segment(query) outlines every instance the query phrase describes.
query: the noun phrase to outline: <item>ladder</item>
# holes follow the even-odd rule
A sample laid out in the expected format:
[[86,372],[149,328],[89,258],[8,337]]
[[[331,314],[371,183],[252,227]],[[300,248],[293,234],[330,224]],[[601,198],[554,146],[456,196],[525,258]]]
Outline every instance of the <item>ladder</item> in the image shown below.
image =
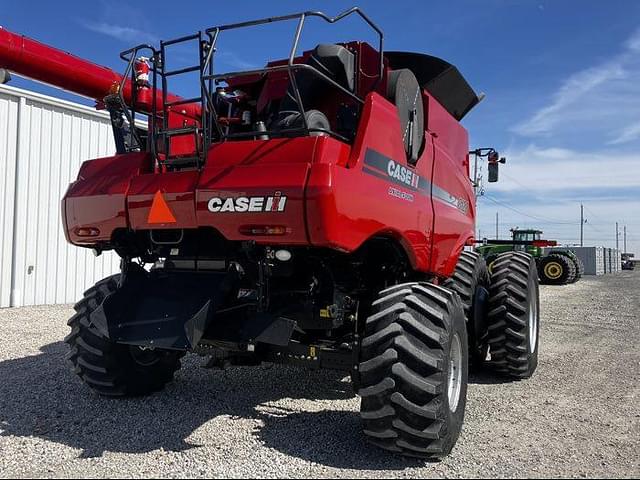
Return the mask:
[[[171,77],[176,77],[198,71],[201,79],[205,69],[204,61],[210,44],[203,40],[202,31],[194,34],[167,41],[161,41],[160,46],[159,71],[162,82],[162,127],[156,131],[156,138],[164,148],[165,157],[161,163],[159,158],[158,162],[175,168],[195,166],[199,169],[204,163],[208,146],[207,144],[209,123],[206,112],[205,97],[206,93],[200,83],[200,96],[168,101],[167,79]],[[198,45],[199,64],[173,70],[166,70],[166,61],[167,47],[179,44],[193,43],[196,40]],[[200,125],[177,127],[169,127],[169,112],[177,106],[195,103],[200,104],[201,112]],[[194,139],[195,152],[192,156],[176,155],[171,154],[171,140],[178,137],[191,135]]]

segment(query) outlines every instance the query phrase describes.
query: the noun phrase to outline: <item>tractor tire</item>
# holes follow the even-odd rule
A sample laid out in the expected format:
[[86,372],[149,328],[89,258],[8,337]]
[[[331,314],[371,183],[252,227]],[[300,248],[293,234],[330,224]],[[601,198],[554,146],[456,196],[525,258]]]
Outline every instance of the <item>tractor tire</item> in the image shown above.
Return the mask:
[[556,285],[563,285],[571,282],[574,278],[576,274],[576,267],[573,261],[568,256],[554,253],[551,253],[539,260],[538,269],[539,276],[541,284]]
[[493,265],[499,254],[491,254],[493,255],[489,255],[486,259],[485,258],[489,274],[490,276],[491,274],[493,269]]
[[469,357],[471,364],[474,368],[481,366],[487,358],[488,350],[486,322],[490,281],[490,275],[484,258],[477,252],[463,251],[460,255],[453,275],[442,283],[442,286],[456,292],[462,301],[466,319],[469,344]]
[[538,360],[539,328],[540,323],[538,275],[533,257],[525,252],[507,252],[500,255],[495,263],[491,279],[488,322],[491,361],[488,365],[497,372],[515,379],[529,378],[537,368]]
[[457,294],[445,288],[425,283],[406,283],[383,290],[372,304],[371,315],[367,318],[360,353],[358,393],[361,397],[361,416],[367,441],[384,449],[405,455],[423,458],[439,458],[447,455],[454,447],[462,427],[466,402],[468,367],[468,344],[463,306]]
[[577,257],[575,258],[576,268],[576,274],[574,279],[572,283],[579,281],[582,277],[584,273],[584,265],[582,261]]
[[162,350],[143,350],[138,347],[118,344],[105,337],[91,324],[90,315],[103,301],[106,296],[117,289],[120,275],[113,275],[101,281],[85,292],[84,297],[74,307],[76,313],[68,322],[72,332],[64,339],[71,349],[67,357],[71,362],[75,373],[92,389],[101,395],[113,397],[141,396],[160,390],[173,379],[175,371],[179,369],[182,352]]

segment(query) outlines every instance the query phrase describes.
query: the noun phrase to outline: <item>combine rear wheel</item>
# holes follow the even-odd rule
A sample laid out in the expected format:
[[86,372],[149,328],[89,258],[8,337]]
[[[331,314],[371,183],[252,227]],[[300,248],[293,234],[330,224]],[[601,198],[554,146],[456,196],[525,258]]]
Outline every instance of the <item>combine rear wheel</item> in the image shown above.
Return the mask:
[[455,444],[462,426],[466,401],[468,365],[467,337],[463,307],[458,295],[447,289],[430,284],[409,283],[392,287],[382,291],[378,300],[373,303],[371,315],[367,318],[361,348],[361,358],[358,367],[360,376],[361,416],[364,426],[364,432],[370,442],[385,449],[405,455],[430,458],[446,456]]
[[576,266],[572,260],[566,255],[552,253],[542,258],[539,262],[538,271],[541,283],[552,285],[563,285],[571,282],[576,275]]
[[538,276],[534,259],[528,254],[521,252],[508,252],[500,255],[495,261],[491,280],[488,321],[489,325],[489,340],[491,360],[489,364],[494,370],[502,374],[518,379],[528,378],[535,372],[538,361],[539,328],[540,322]]
[[138,347],[118,344],[106,338],[91,324],[90,315],[101,304],[105,297],[116,290],[118,286],[119,275],[114,275],[101,281],[85,292],[84,298],[75,305],[76,314],[69,320],[68,324],[72,330],[65,340],[71,348],[68,357],[74,368],[74,372],[91,388],[101,395],[110,396],[136,396],[148,394],[161,389],[167,383],[172,380],[175,371],[180,368],[181,352],[157,350],[143,350]]
[[452,277],[443,282],[442,286],[456,292],[462,301],[467,322],[467,328],[469,340],[469,357],[473,366],[478,367],[485,361],[488,351],[486,324],[490,279],[490,275],[484,258],[477,252],[462,251]]

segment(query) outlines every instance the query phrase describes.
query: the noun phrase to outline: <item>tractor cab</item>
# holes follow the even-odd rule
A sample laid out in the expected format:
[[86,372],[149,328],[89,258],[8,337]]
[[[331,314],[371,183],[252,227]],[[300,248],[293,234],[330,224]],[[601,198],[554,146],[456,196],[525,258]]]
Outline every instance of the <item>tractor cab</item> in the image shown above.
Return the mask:
[[520,229],[516,228],[511,230],[514,243],[514,250],[526,252],[534,256],[540,255],[542,245],[540,244],[542,231],[533,229]]
[[542,231],[538,230],[528,229],[530,230],[521,230],[516,228],[511,230],[512,234],[513,241],[530,242],[540,240],[541,238]]

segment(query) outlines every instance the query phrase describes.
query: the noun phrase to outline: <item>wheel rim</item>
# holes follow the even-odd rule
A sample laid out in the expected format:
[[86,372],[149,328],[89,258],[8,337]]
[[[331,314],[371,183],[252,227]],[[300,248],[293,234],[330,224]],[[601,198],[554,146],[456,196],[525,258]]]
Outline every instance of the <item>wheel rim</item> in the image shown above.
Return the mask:
[[544,266],[545,277],[546,276],[551,279],[558,279],[562,275],[563,271],[562,267],[559,263],[555,262],[550,262]]
[[459,401],[462,384],[462,346],[457,332],[453,337],[451,347],[449,363],[448,388],[448,398],[449,408],[452,412],[456,412]]
[[537,341],[538,333],[538,322],[536,294],[535,296],[533,291],[531,293],[529,303],[529,317],[528,321],[529,337],[529,349],[532,354],[535,349]]
[[135,362],[139,365],[144,366],[149,366],[153,365],[159,361],[159,358],[156,351],[152,349],[139,347],[135,346],[130,346],[130,352],[131,356]]

